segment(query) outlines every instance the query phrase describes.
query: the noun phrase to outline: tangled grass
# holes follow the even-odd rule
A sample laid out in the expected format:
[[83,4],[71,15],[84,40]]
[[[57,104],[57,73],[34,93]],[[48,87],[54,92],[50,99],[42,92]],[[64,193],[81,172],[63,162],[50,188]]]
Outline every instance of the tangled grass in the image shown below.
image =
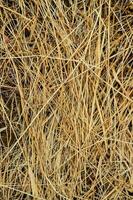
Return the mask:
[[133,197],[133,2],[124,0],[26,0],[1,0],[0,3],[0,200],[112,200],[131,200]]

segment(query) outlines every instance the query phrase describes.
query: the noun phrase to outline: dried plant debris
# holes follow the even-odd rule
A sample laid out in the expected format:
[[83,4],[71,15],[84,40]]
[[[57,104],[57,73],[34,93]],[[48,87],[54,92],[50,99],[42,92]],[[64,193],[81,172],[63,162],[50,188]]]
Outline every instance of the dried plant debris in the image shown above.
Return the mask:
[[18,1],[12,0],[1,0],[0,3],[0,200],[28,200],[32,199],[43,200],[131,200],[133,196],[133,85],[133,1],[129,0],[34,0],[29,1],[25,0]]

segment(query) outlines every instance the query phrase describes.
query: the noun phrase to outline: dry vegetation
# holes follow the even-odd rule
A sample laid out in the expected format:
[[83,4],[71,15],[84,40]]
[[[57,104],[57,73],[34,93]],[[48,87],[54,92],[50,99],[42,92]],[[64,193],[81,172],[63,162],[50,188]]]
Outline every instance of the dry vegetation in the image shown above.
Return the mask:
[[0,200],[112,200],[131,200],[133,195],[133,73],[133,2],[126,0],[5,0],[0,0]]

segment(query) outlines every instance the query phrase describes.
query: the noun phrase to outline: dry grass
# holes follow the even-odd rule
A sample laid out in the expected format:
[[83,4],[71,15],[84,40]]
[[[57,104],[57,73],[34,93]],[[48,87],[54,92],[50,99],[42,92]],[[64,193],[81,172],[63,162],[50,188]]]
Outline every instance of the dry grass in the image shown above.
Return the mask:
[[23,0],[0,0],[0,200],[112,200],[131,200],[133,197],[133,61],[133,2],[125,0]]

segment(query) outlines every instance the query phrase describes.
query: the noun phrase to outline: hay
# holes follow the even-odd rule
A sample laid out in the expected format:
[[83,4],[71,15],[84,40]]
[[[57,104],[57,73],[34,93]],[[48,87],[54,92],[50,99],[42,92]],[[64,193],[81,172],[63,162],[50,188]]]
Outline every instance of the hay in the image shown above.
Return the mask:
[[133,2],[122,0],[48,0],[17,0],[1,0],[0,3],[0,200],[83,200],[128,200],[132,199],[133,193],[133,79],[133,14]]

